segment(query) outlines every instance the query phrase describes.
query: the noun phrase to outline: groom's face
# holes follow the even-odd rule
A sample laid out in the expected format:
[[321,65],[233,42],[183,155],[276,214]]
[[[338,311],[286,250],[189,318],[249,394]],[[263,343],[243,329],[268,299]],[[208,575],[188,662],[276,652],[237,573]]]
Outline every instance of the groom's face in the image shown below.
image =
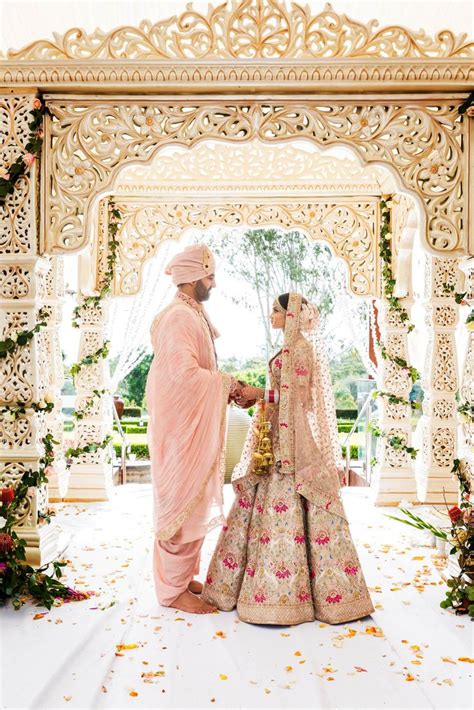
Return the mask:
[[211,274],[196,282],[195,288],[196,300],[199,302],[203,302],[209,300],[211,290],[216,286],[215,278],[215,274]]

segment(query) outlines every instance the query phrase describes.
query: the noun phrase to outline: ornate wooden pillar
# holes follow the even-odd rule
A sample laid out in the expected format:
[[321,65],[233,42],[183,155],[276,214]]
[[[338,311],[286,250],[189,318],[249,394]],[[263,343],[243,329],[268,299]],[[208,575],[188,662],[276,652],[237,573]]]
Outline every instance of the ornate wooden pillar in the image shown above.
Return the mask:
[[[459,433],[458,453],[457,458],[463,459],[469,470],[474,483],[474,424],[472,407],[474,407],[474,322],[462,326],[467,329],[467,337],[462,361],[460,396],[461,407],[467,405],[470,410],[461,414],[461,429]],[[464,299],[472,310],[474,307],[474,257],[469,259],[463,259],[460,264],[460,269],[465,275],[465,281],[462,291],[466,294]]]
[[[0,206],[0,341],[23,330],[31,330],[38,321],[38,311],[45,301],[47,276],[50,266],[48,260],[38,255],[38,167],[34,162],[26,173],[17,183],[14,193],[6,198],[5,206]],[[0,360],[0,408],[6,408],[0,421],[0,486],[16,485],[27,470],[38,471],[43,450],[41,439],[47,432],[46,414],[34,412],[31,403],[40,403],[47,397],[48,381],[48,362],[47,337],[43,328],[25,345]],[[28,563],[35,565],[42,564],[56,556],[57,528],[52,524],[48,524],[40,517],[47,504],[46,486],[29,490],[24,507],[18,513],[17,534],[27,542],[26,552]],[[0,96],[2,132],[0,163],[4,172],[19,157],[26,153],[34,94],[9,94]],[[26,413],[15,417],[7,410],[17,404],[26,405]]]
[[[388,443],[392,437],[399,437],[407,446],[411,446],[412,429],[411,420],[411,408],[408,404],[398,403],[390,403],[388,397],[382,395],[378,401],[380,416],[380,427],[387,435],[378,440],[377,463],[373,486],[375,493],[375,504],[382,506],[396,505],[403,499],[416,503],[417,497],[412,458],[405,450],[395,448]],[[390,311],[387,302],[379,300],[377,304],[378,314],[378,323],[381,333],[381,339],[385,345],[388,356],[402,358],[409,363],[408,344],[408,327],[401,320],[397,312]],[[383,392],[388,392],[406,400],[412,387],[412,382],[408,371],[391,360],[379,357],[377,389]],[[410,315],[411,299],[405,298],[400,301]]]
[[46,277],[45,307],[50,314],[48,326],[45,330],[48,356],[47,373],[49,399],[54,402],[54,409],[46,415],[46,423],[47,429],[58,443],[55,452],[54,472],[49,476],[48,493],[49,500],[52,502],[61,500],[66,494],[69,476],[63,454],[63,441],[64,425],[62,413],[62,403],[61,392],[64,382],[64,373],[59,331],[62,320],[62,309],[64,301],[64,266],[63,257],[57,256],[46,257],[51,265]]
[[[76,393],[76,412],[80,413],[80,417],[76,422],[74,447],[81,447],[102,442],[111,431],[112,423],[111,396],[103,392],[109,388],[109,365],[106,359],[100,358],[96,363],[84,365],[74,378]],[[108,500],[112,492],[112,466],[109,447],[99,448],[92,452],[83,454],[78,458],[74,458],[70,470],[70,477],[68,491],[65,500],[74,501]],[[81,313],[79,354],[78,362],[95,353],[105,345],[108,310],[108,302],[105,298],[99,305],[82,308]],[[82,296],[78,302],[82,304]]]
[[456,394],[458,389],[458,372],[455,333],[458,317],[458,308],[450,288],[459,291],[462,281],[458,258],[445,258],[426,255],[425,290],[425,320],[427,332],[427,347],[424,371],[422,375],[422,386],[424,391],[423,414],[420,420],[422,447],[417,459],[416,470],[417,491],[420,502],[431,504],[450,503],[456,503],[458,498],[458,483],[452,479],[451,471],[454,459],[457,455],[457,432],[458,424]]

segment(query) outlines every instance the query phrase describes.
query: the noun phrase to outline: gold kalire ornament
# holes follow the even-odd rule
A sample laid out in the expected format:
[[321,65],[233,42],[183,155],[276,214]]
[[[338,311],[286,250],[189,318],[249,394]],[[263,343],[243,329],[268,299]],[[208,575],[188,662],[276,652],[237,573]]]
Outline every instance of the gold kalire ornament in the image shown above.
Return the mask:
[[262,398],[258,403],[259,413],[258,420],[254,427],[254,431],[257,437],[257,441],[253,457],[254,467],[253,472],[260,475],[268,473],[271,467],[274,463],[274,459],[272,449],[272,443],[269,435],[271,428],[271,422],[266,419],[266,403]]

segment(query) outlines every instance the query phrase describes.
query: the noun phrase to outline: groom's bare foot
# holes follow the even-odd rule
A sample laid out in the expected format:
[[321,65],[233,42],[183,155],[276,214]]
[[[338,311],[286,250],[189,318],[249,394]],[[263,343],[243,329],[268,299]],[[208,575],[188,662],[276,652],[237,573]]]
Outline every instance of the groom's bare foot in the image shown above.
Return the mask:
[[198,597],[193,594],[188,590],[186,590],[176,598],[170,606],[171,608],[175,608],[185,612],[197,614],[206,614],[215,612],[217,608],[208,604]]
[[192,580],[189,584],[188,586],[188,590],[194,594],[201,594],[203,590],[203,584],[200,582],[196,580]]

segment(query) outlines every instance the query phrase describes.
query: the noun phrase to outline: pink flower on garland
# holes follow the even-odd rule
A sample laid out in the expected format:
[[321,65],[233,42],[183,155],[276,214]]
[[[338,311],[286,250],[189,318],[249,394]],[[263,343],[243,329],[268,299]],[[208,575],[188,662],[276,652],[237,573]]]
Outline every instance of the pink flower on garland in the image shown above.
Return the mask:
[[255,569],[251,567],[247,567],[246,572],[246,574],[250,577],[254,577],[255,573]]
[[304,544],[305,540],[305,538],[304,534],[298,533],[294,536],[294,541],[298,544]]
[[331,604],[339,603],[342,599],[342,595],[336,592],[332,592],[326,597],[326,601]]
[[260,603],[262,603],[266,601],[266,596],[263,592],[259,592],[255,594],[254,597],[255,602]]
[[213,580],[212,576],[208,574],[206,577],[206,584],[208,585],[212,585],[213,581]]
[[8,568],[8,564],[5,562],[0,562],[0,574],[3,574]]
[[31,167],[35,161],[36,160],[36,156],[31,153],[27,153],[23,156],[23,160],[26,166]]
[[298,600],[301,602],[305,602],[310,600],[310,595],[307,591],[303,591],[298,594]]
[[282,501],[278,501],[273,505],[273,509],[278,513],[286,512],[288,510],[288,506]]
[[358,566],[349,564],[344,568],[344,572],[349,576],[354,576],[357,574],[358,570]]
[[40,109],[42,105],[40,100],[37,97],[33,102],[33,108],[36,109]]
[[263,544],[267,544],[269,543],[271,538],[270,538],[269,534],[265,532],[261,535],[260,539],[260,543]]
[[279,579],[283,579],[288,578],[291,576],[290,570],[283,565],[275,572],[275,576]]
[[247,496],[242,496],[239,500],[239,507],[245,509],[249,509],[251,506],[251,504]]
[[330,537],[329,536],[325,530],[319,532],[315,539],[316,544],[321,545],[326,545],[330,541]]
[[234,570],[238,567],[238,563],[235,558],[231,553],[227,553],[223,560],[223,564],[228,568],[232,570]]

